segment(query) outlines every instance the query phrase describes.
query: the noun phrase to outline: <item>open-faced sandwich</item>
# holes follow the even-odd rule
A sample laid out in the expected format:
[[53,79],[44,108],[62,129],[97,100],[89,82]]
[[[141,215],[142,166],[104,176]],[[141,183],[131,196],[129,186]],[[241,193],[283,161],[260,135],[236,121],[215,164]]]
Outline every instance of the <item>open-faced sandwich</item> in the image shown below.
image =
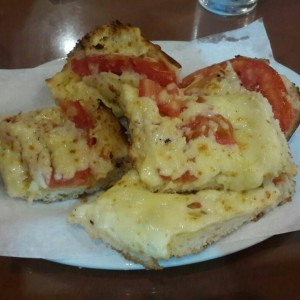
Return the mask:
[[[299,122],[299,94],[289,81],[281,76],[265,62],[264,76],[260,75],[260,68],[256,68],[258,60],[249,58],[237,58],[217,66],[218,72],[206,74],[206,70],[200,70],[187,77],[178,85],[171,83],[164,87],[148,77],[141,80],[138,88],[124,83],[119,100],[120,106],[129,123],[129,131],[132,142],[130,153],[133,160],[134,169],[125,174],[119,182],[89,203],[82,204],[75,208],[69,216],[69,222],[81,224],[93,238],[101,238],[126,257],[149,268],[160,268],[159,260],[195,253],[237,229],[244,223],[257,219],[276,206],[290,200],[295,190],[295,176],[298,170],[291,157],[286,137],[289,137]],[[238,59],[247,62],[237,73],[235,64]],[[249,78],[256,81],[254,88],[246,83]],[[280,89],[275,88],[279,83],[283,83]],[[288,108],[283,113],[279,107]]]
[[[141,80],[139,90],[125,84],[120,100],[125,115],[129,121],[129,130],[132,141],[131,154],[141,179],[150,190],[164,192],[191,192],[209,188],[241,191],[255,188],[262,185],[264,181],[278,176],[282,173],[288,173],[292,164],[285,138],[273,116],[272,108],[267,99],[260,92],[250,91],[242,85],[236,73],[230,65],[224,69],[223,78],[211,79],[202,92],[202,82],[198,81],[184,89],[180,89],[172,83],[163,88],[155,82],[149,79]],[[282,113],[283,119],[287,112]],[[292,117],[288,124],[293,122]]]
[[101,99],[117,116],[121,116],[122,112],[119,107],[118,99],[124,82],[138,88],[140,78],[149,78],[157,81],[164,86],[171,82],[177,82],[179,78],[179,71],[181,67],[177,62],[161,50],[159,46],[154,44],[143,37],[138,27],[122,24],[118,21],[105,25],[87,34],[79,40],[76,46],[69,54],[67,58],[67,62],[61,71],[46,81],[54,97],[58,103],[63,99],[84,99],[88,98]]
[[212,243],[234,231],[247,222],[256,220],[273,208],[291,199],[295,186],[291,173],[276,182],[270,181],[263,186],[257,188],[241,192],[212,189],[202,190],[196,193],[184,194],[156,193],[150,192],[140,180],[138,174],[135,170],[131,170],[116,184],[93,201],[80,205],[73,210],[68,219],[70,223],[80,223],[94,239],[101,239],[109,244],[128,259],[143,265],[148,269],[161,269],[160,259],[167,260],[173,257],[179,257],[199,252]]
[[46,108],[35,111],[25,112],[10,116],[3,117],[0,123],[0,171],[8,193],[12,197],[24,198],[30,201],[41,200],[48,202],[77,197],[82,194],[96,191],[100,189],[109,187],[129,169],[128,144],[123,129],[114,115],[102,104],[97,101],[87,99],[83,101],[61,101],[59,107]]

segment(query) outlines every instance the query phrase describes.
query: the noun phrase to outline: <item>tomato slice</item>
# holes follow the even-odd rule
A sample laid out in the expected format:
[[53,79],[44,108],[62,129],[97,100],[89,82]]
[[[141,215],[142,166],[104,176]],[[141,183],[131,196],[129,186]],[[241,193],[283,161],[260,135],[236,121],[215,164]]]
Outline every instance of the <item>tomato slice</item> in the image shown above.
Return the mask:
[[138,73],[146,75],[146,77],[154,81],[159,83],[162,86],[166,86],[171,83],[177,81],[176,74],[171,70],[162,62],[157,62],[139,58],[136,57],[131,59],[133,72],[134,71]]
[[89,178],[91,174],[91,172],[90,168],[88,168],[86,169],[81,171],[77,171],[73,177],[69,179],[63,179],[65,178],[57,179],[56,179],[54,175],[54,170],[52,173],[48,186],[53,189],[53,188],[72,187],[80,186],[85,184]]
[[[241,56],[237,56],[229,61],[246,89],[259,92],[265,97],[267,98],[272,107],[275,118],[279,120],[281,129],[284,133],[288,131],[295,117],[295,111],[287,97],[288,93],[281,77],[272,67],[263,60],[250,58]],[[213,65],[203,69],[198,70],[185,77],[182,81],[182,86],[185,87],[192,83],[195,78],[200,77],[209,77],[217,75],[219,71],[223,73],[228,61],[225,61],[218,64]]]
[[186,87],[192,83],[196,78],[207,78],[215,76],[218,74],[224,74],[224,70],[226,67],[226,65],[227,61],[226,61],[206,67],[193,72],[182,79],[181,86],[182,88]]
[[139,97],[145,97],[152,98],[157,104],[159,111],[162,116],[177,117],[185,107],[185,104],[178,98],[179,90],[176,84],[172,83],[165,88],[164,89],[161,85],[154,81],[149,79],[141,79],[139,87]]
[[80,128],[84,130],[88,130],[93,128],[94,126],[93,121],[91,117],[84,108],[81,104],[80,101],[62,101],[60,104],[63,110],[66,114],[69,119],[70,120],[74,123],[77,128]]
[[72,70],[76,73],[81,76],[85,76],[90,75],[94,73],[105,72],[111,72],[120,76],[124,70],[131,70],[139,74],[143,74],[148,78],[157,82],[162,86],[165,86],[172,82],[176,82],[177,78],[175,72],[169,69],[167,65],[161,61],[154,61],[149,59],[131,56],[119,55],[95,55],[91,56],[87,56],[82,58],[72,58],[71,63]]
[[139,97],[147,97],[151,98],[157,102],[158,102],[158,97],[159,93],[163,90],[162,86],[158,83],[152,80],[148,79],[141,79],[139,85]]
[[288,131],[291,125],[295,115],[295,112],[291,104],[287,98],[288,93],[281,77],[275,70],[262,60],[254,59],[250,59],[243,57],[238,57],[235,59],[231,60],[234,69],[245,87],[249,90],[261,92],[262,95],[267,98],[272,107],[275,118],[279,120],[281,129],[284,132]]
[[184,183],[188,182],[192,182],[198,179],[197,178],[197,177],[193,175],[188,171],[187,171],[177,179],[176,180],[181,182]]
[[[184,173],[179,177],[173,180],[175,181],[184,183],[188,182],[192,182],[198,179],[197,178],[197,177],[193,175],[188,171],[187,171]],[[159,174],[162,179],[166,181],[171,181],[172,179],[172,177],[171,176],[167,176],[160,174]],[[160,170],[157,171],[160,172]]]
[[199,115],[195,117],[192,121],[186,124],[181,127],[184,131],[184,135],[186,138],[187,142],[196,138],[200,136],[204,136],[208,137],[212,129],[217,143],[224,145],[231,145],[235,144],[235,140],[233,136],[233,129],[231,123],[221,115],[217,114],[215,115]]

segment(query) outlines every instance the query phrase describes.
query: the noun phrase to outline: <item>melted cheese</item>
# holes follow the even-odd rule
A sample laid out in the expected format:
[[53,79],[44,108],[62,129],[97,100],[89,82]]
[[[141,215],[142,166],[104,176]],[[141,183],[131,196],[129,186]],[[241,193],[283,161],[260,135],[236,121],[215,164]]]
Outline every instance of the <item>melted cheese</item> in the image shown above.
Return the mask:
[[[188,97],[184,99],[186,107],[179,117],[172,118],[160,115],[156,104],[151,98],[138,98],[137,89],[125,85],[120,101],[126,115],[130,122],[130,130],[133,142],[131,153],[136,163],[136,167],[143,182],[152,190],[156,191],[179,192],[195,190],[206,188],[223,188],[235,191],[241,191],[255,188],[283,173],[295,175],[296,168],[291,158],[286,140],[273,116],[272,110],[267,100],[257,93],[248,91],[239,85],[231,85],[231,80],[219,83],[220,89],[207,89],[202,98],[206,101],[199,103]],[[219,114],[223,116],[231,123],[236,144],[230,145],[222,145],[217,142],[213,135],[207,137],[202,135],[188,142],[183,134],[182,125],[199,115],[214,115]],[[187,182],[179,180],[187,172],[197,179]],[[230,93],[230,86],[234,87],[234,93]]]
[[234,192],[211,190],[206,190],[193,194],[181,194],[151,193],[140,181],[136,170],[131,170],[113,187],[100,195],[93,201],[78,206],[69,215],[69,222],[82,224],[93,238],[101,238],[113,245],[117,250],[122,250],[123,254],[137,257],[144,254],[150,257],[168,259],[170,255],[170,247],[177,235],[184,234],[189,235],[210,228],[210,226],[222,226],[226,221],[236,218],[242,218],[248,215],[254,216],[264,209],[273,207],[279,202],[280,192],[271,182],[264,187],[245,192]]
[[[115,164],[123,158],[126,162],[127,152],[127,144],[121,132],[119,123],[111,113],[105,108],[97,109],[98,103],[86,103],[86,109],[90,110],[95,122],[95,126],[89,133],[96,141],[91,147],[87,143],[87,132],[75,126],[66,116],[59,107],[49,108],[8,117],[0,122],[0,153],[1,157],[0,164],[0,171],[6,186],[9,195],[15,197],[21,197],[35,200],[41,198],[43,191],[49,190],[48,185],[52,176],[58,181],[72,179],[78,171],[89,169],[93,177],[85,183],[88,188],[91,183],[96,184],[98,180],[104,180],[108,173],[115,169]],[[122,176],[122,165],[119,172]]]
[[[64,179],[72,178],[77,170],[82,170],[88,167],[87,149],[88,147],[81,131],[75,128],[73,123],[65,119],[59,108],[51,108],[33,112],[20,114],[11,122],[2,121],[0,127],[2,143],[1,141],[2,150],[1,154],[3,158],[0,163],[3,177],[5,181],[9,194],[13,196],[25,196],[31,181],[43,188],[47,188],[48,183],[54,169],[56,179],[66,178]],[[9,171],[12,165],[18,166],[17,171],[11,172]],[[18,178],[17,182],[22,183],[26,177],[27,184],[16,184],[15,179]],[[17,186],[23,187],[21,194]],[[6,158],[10,158],[10,162],[6,161]]]

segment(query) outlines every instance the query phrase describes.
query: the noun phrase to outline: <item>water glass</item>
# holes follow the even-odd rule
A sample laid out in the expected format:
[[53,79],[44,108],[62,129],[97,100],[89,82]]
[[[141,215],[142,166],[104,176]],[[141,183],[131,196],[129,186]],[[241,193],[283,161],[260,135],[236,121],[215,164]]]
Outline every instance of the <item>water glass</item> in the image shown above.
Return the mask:
[[229,16],[234,16],[239,15],[246,14],[250,12],[256,7],[257,3],[258,0],[199,0],[199,2],[203,7],[209,11],[220,15]]

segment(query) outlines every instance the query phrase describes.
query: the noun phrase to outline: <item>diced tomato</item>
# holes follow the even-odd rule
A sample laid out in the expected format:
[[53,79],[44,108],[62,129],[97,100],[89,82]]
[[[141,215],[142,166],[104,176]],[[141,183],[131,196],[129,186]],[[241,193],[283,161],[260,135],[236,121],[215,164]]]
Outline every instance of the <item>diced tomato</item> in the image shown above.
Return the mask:
[[189,182],[191,182],[197,180],[197,177],[189,173],[191,172],[187,171],[177,179],[176,180],[184,183]]
[[217,114],[218,115],[199,115],[195,117],[192,121],[186,124],[181,127],[184,131],[184,135],[186,138],[187,142],[200,136],[209,136],[210,130],[212,130],[214,134],[216,140],[218,144],[225,145],[231,145],[235,144],[235,140],[233,136],[233,129],[231,123],[227,120],[221,115]]
[[141,79],[139,85],[139,97],[147,97],[151,98],[157,102],[158,102],[158,96],[159,94],[162,90],[163,89],[161,85],[158,83],[152,80],[148,79]]
[[182,110],[183,106],[181,101],[177,99],[174,99],[168,102],[159,102],[158,105],[159,111],[161,115],[165,116],[174,117],[178,117]]
[[139,97],[148,97],[153,99],[157,104],[160,114],[164,116],[177,117],[185,107],[185,103],[176,97],[179,93],[179,89],[176,85],[172,83],[165,88],[164,88],[154,81],[149,79],[141,79],[139,89]]
[[71,64],[72,70],[76,73],[81,76],[85,76],[90,75],[94,73],[105,72],[111,72],[118,75],[121,75],[123,71],[128,70],[134,71],[134,72],[145,75],[148,78],[157,82],[162,86],[165,86],[172,82],[176,82],[177,78],[175,72],[168,68],[166,64],[161,61],[154,61],[149,59],[131,56],[117,55],[96,55],[92,56],[87,56],[79,59],[75,58],[72,59]]
[[[176,181],[185,183],[187,182],[191,182],[197,180],[197,177],[193,175],[191,175],[189,171],[187,171],[178,178],[174,179]],[[172,177],[170,176],[168,176],[160,174],[160,176],[163,180],[167,181],[171,181],[172,179]],[[157,171],[160,172],[160,170]]]
[[[166,181],[168,181],[172,180],[172,177],[171,176],[167,176],[165,175],[159,174],[162,179]],[[160,172],[160,170],[157,171]]]
[[87,140],[87,143],[89,147],[90,147],[94,146],[97,142],[97,138],[95,137],[91,137],[89,136]]
[[93,128],[94,126],[93,121],[91,117],[84,108],[81,104],[80,101],[61,101],[60,105],[70,120],[74,123],[77,128],[80,128],[84,130],[88,130]]
[[49,182],[48,187],[53,189],[54,188],[71,187],[80,186],[85,184],[89,178],[91,174],[91,172],[90,168],[88,168],[86,169],[81,171],[77,171],[73,177],[69,179],[63,179],[65,178],[60,179],[56,179],[54,175],[54,170],[53,172]]
[[[287,98],[287,91],[284,83],[280,75],[269,65],[265,61],[241,56],[237,56],[229,61],[232,65],[235,71],[239,77],[242,83],[248,90],[260,92],[263,96],[267,98],[272,107],[275,118],[279,120],[281,129],[284,133],[288,131],[294,119],[295,111],[291,104]],[[185,77],[182,81],[182,86],[185,87],[192,83],[195,78],[210,77],[214,76],[219,73],[224,71],[228,61],[224,61],[218,64],[215,64],[206,68],[198,70]]]
[[187,205],[187,207],[191,209],[198,209],[202,207],[201,203],[199,202],[193,202]]

